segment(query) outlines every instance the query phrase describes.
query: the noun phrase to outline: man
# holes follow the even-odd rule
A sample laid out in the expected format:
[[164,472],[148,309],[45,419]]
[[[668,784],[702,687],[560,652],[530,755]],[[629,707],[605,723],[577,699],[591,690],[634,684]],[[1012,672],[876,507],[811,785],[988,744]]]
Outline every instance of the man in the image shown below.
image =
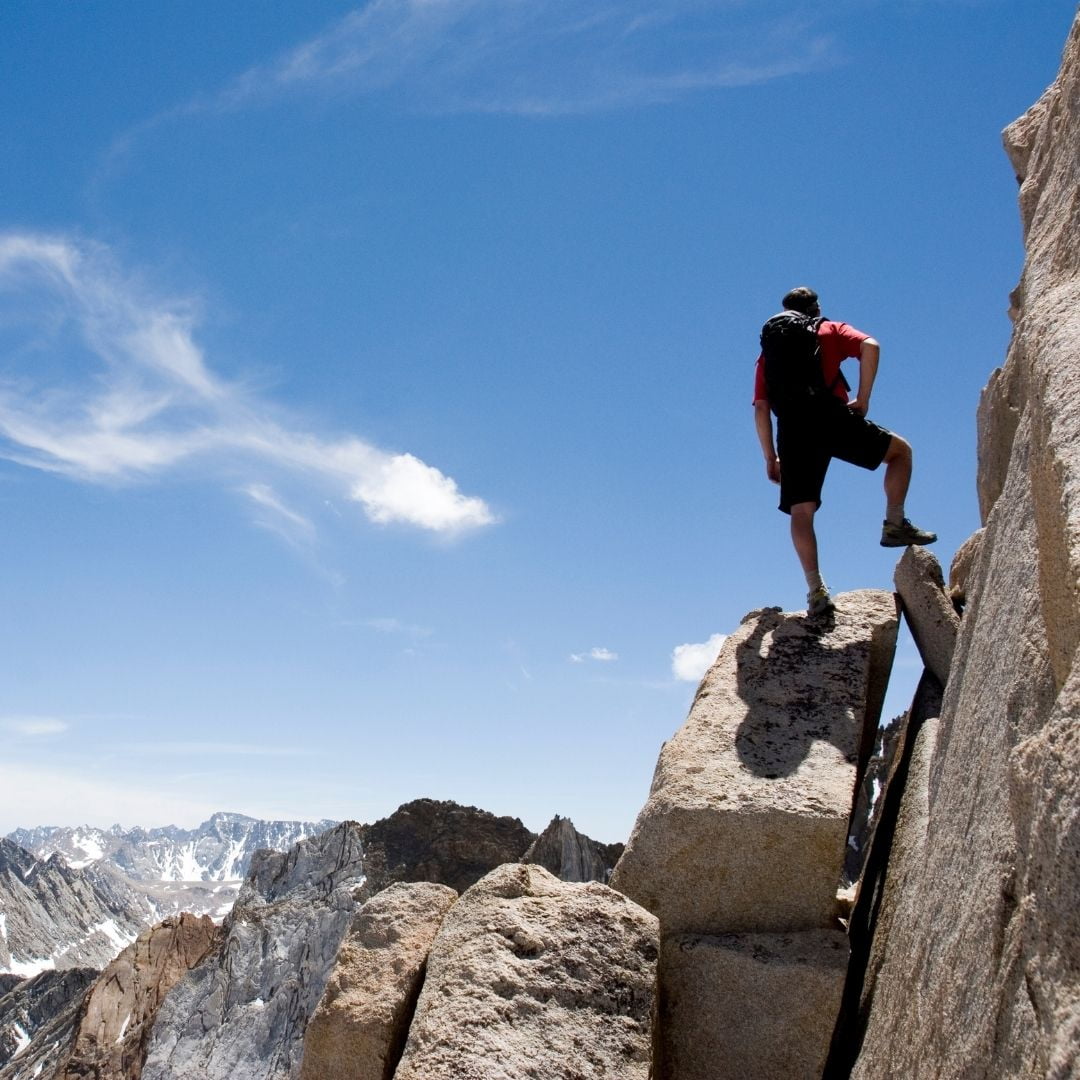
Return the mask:
[[[822,320],[817,293],[801,286],[790,291],[782,300],[784,313],[768,321],[762,335],[762,352],[757,361],[754,397],[755,421],[769,479],[780,485],[780,510],[790,515],[792,540],[807,580],[809,615],[819,615],[835,607],[820,573],[814,516],[821,503],[821,489],[830,462],[834,457],[873,471],[885,463],[884,486],[887,503],[880,544],[887,547],[931,544],[937,535],[917,528],[906,518],[904,505],[912,471],[912,448],[906,440],[866,419],[881,350],[878,341],[844,323]],[[791,345],[777,344],[776,327],[785,332],[790,324],[810,335],[814,385],[781,394],[777,370],[790,363],[783,354]],[[859,359],[858,388],[855,397],[848,401],[849,386],[839,370],[843,359]],[[777,443],[773,442],[772,412],[777,413]]]

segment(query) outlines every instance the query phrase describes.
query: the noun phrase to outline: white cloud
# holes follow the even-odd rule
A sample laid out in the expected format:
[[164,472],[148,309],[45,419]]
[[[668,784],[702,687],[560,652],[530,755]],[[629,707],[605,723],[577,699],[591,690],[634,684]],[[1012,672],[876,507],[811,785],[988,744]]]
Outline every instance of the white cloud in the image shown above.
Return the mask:
[[[405,524],[447,535],[495,523],[496,516],[481,498],[462,494],[453,479],[408,453],[389,453],[353,436],[328,438],[297,429],[270,403],[213,373],[194,336],[196,321],[193,304],[153,297],[117,269],[106,249],[64,238],[0,233],[0,301],[0,325],[9,373],[0,383],[0,455],[30,467],[60,473],[82,481],[118,483],[153,476],[184,463],[206,469],[274,466],[310,485],[314,479],[327,494],[359,504],[369,519],[379,525]],[[313,540],[315,523],[285,502],[269,484],[254,481],[240,488],[260,509],[259,523],[295,543]]]
[[618,654],[604,647],[594,647],[587,653],[571,654],[569,658],[571,662],[582,663],[588,660],[592,660],[602,662],[609,662],[618,660]]
[[53,717],[33,716],[14,716],[0,718],[0,729],[19,735],[27,737],[41,737],[62,734],[69,730],[70,725],[65,721]]
[[440,110],[473,110],[535,114],[578,112],[668,101],[688,93],[759,83],[788,75],[817,70],[828,63],[832,47],[829,37],[809,30],[805,22],[724,0],[590,0],[529,0],[371,0],[272,62],[251,69],[236,79],[215,99],[192,103],[173,112],[176,116],[207,108],[237,108],[299,91],[364,94],[398,93],[411,105]]
[[725,634],[715,633],[704,643],[689,643],[676,646],[672,653],[672,672],[676,679],[698,683],[717,657],[726,638]]

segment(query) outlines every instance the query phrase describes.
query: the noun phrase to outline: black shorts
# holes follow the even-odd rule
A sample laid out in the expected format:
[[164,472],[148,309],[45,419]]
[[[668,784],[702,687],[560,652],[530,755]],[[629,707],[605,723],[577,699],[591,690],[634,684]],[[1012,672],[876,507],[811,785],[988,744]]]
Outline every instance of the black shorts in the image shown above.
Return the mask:
[[781,469],[781,495],[779,509],[789,514],[793,505],[809,502],[821,506],[821,491],[830,461],[836,458],[869,470],[874,470],[881,464],[893,436],[892,432],[858,415],[837,399],[832,400],[793,416],[789,415],[778,419],[777,448]]

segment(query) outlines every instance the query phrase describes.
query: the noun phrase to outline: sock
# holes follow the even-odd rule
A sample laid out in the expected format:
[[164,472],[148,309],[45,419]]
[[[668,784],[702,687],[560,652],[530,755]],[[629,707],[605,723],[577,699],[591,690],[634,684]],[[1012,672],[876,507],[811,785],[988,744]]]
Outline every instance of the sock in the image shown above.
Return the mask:
[[897,526],[901,524],[905,516],[905,509],[904,503],[897,504],[887,504],[885,520],[889,523]]
[[805,576],[809,592],[812,592],[819,588],[826,588],[819,570],[811,571],[805,572]]

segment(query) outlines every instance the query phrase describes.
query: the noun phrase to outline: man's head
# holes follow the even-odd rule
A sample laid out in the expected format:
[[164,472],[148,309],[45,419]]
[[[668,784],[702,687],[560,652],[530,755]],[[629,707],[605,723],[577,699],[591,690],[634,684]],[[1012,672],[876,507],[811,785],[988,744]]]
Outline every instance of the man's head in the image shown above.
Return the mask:
[[809,316],[815,316],[820,315],[820,307],[817,293],[808,287],[800,286],[789,291],[782,299],[783,310],[794,310]]

